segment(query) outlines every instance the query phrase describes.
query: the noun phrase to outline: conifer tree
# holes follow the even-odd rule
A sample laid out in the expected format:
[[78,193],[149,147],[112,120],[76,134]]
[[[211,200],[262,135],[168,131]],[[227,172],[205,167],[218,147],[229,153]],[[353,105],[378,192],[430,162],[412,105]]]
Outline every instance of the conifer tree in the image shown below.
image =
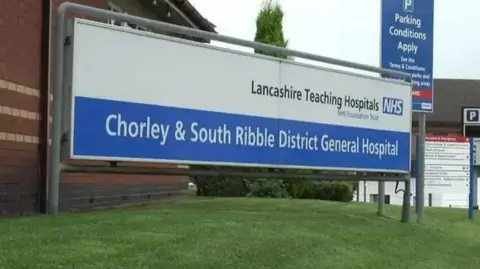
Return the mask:
[[[286,48],[288,44],[288,40],[285,39],[283,32],[283,21],[284,13],[279,3],[277,2],[272,2],[272,0],[264,0],[264,1],[256,19],[256,28],[255,41],[257,42]],[[275,53],[272,53],[255,50],[255,53],[286,59],[291,58],[287,55]]]

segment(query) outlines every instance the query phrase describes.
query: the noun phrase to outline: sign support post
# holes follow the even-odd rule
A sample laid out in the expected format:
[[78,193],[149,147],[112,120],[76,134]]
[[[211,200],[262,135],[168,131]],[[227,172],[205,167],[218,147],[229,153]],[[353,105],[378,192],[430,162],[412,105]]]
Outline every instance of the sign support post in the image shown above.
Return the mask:
[[383,216],[385,215],[385,182],[378,182],[378,215]]
[[416,184],[418,189],[416,190],[417,194],[416,198],[417,210],[417,222],[422,222],[424,214],[425,192],[425,147],[426,125],[426,113],[419,113],[419,125],[417,150],[418,154],[416,158],[417,158],[417,176],[416,180],[418,183]]
[[468,215],[469,219],[473,220],[474,218],[474,212],[475,200],[477,185],[476,181],[477,181],[474,164],[476,163],[476,148],[475,144],[476,142],[474,138],[470,138],[470,164],[469,168],[470,170],[469,185],[468,206]]
[[53,97],[52,134],[52,141],[50,149],[49,173],[49,177],[47,181],[47,213],[54,215],[58,215],[59,197],[59,189],[61,173],[61,169],[60,165],[63,137],[63,124],[62,105],[64,89],[63,79],[64,73],[64,67],[63,69],[64,59],[65,33],[65,24],[66,26],[65,15],[61,12],[57,12],[56,17],[55,29],[54,33],[55,37],[54,41],[55,56],[55,71],[53,87]]
[[402,220],[406,222],[408,222],[410,221],[410,203],[411,183],[410,176],[407,176],[406,180],[405,181],[405,185],[403,199],[403,205],[409,205],[407,208],[407,206],[403,206],[402,209]]
[[[471,172],[472,172],[473,178],[474,189],[473,190],[473,204],[474,210],[478,210],[478,174],[479,176],[478,169],[479,169],[477,165],[475,163]],[[475,150],[476,152],[476,149]]]

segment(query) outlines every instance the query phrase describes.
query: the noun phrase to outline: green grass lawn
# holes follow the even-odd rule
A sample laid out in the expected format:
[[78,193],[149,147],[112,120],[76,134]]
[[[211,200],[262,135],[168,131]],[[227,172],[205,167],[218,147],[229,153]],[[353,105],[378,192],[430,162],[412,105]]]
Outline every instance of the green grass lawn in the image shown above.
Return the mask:
[[45,216],[0,220],[0,268],[49,268],[100,268],[104,269],[139,268],[171,269],[190,268],[194,269],[209,268],[292,268],[331,269],[342,268],[391,269],[396,268],[429,269],[480,268],[480,222],[468,222],[466,210],[450,209],[427,209],[425,224],[416,224],[412,216],[412,224],[403,224],[399,221],[400,207],[387,207],[389,217],[377,217],[375,205],[350,203],[346,204],[304,200],[253,199],[198,199],[192,198],[181,202],[99,212],[63,214],[56,218]]

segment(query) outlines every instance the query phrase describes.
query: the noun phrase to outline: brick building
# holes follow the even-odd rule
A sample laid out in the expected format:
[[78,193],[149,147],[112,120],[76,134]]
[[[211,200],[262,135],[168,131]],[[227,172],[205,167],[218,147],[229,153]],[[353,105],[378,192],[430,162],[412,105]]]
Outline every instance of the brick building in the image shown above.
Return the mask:
[[[0,215],[14,215],[44,211],[47,170],[47,162],[48,132],[51,120],[48,115],[50,101],[53,97],[49,94],[50,82],[49,78],[51,57],[51,37],[54,14],[57,6],[64,1],[54,0],[1,0],[0,5]],[[178,177],[154,176],[79,174],[64,174],[61,184],[60,210],[68,210],[82,208],[109,206],[117,204],[155,199],[170,198],[187,186],[186,178]],[[187,0],[77,0],[72,2],[111,10],[214,32],[215,26],[206,19]],[[141,30],[149,30],[142,27],[113,21],[109,23]]]

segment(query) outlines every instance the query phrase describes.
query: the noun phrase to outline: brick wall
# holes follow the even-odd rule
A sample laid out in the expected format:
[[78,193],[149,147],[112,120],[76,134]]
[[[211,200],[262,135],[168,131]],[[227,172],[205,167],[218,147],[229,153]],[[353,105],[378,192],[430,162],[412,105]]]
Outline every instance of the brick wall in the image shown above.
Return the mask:
[[146,176],[137,175],[133,176],[104,174],[67,174],[63,179],[61,186],[60,205],[60,210],[65,211],[82,210],[94,208],[99,208],[115,206],[123,204],[145,202],[155,200],[173,199],[182,195],[183,191],[188,188],[188,182],[187,178],[174,177],[170,176]]
[[39,142],[40,118],[40,90],[41,36],[42,1],[36,0],[25,0],[21,1],[0,1],[0,154],[0,215],[37,211],[41,192]]
[[[49,99],[46,87],[41,87],[46,75],[42,65],[42,42],[42,15],[44,5],[49,1],[37,0],[9,0],[0,2],[0,167],[0,215],[20,214],[39,211],[45,188],[45,178],[42,173],[44,169],[44,155],[47,141],[42,126],[49,119],[42,109],[42,103]],[[84,0],[76,2],[102,7],[106,7],[106,0]]]

